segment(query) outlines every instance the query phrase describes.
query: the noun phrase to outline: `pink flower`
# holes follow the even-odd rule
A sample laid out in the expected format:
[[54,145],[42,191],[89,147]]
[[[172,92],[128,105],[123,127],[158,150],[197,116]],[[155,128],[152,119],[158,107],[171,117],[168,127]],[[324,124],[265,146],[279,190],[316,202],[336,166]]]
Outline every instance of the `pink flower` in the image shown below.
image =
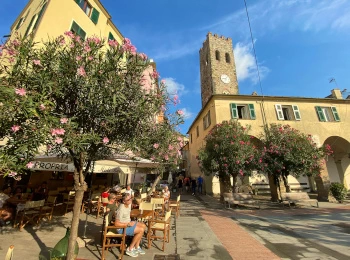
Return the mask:
[[182,137],[178,137],[177,139],[180,143],[181,142],[183,141]]
[[173,150],[174,148],[170,143],[168,147],[169,150]]
[[46,109],[45,105],[43,104],[42,103],[39,107],[41,111],[42,109],[42,111]]
[[16,94],[21,96],[25,96],[26,94],[26,90],[23,88],[18,88],[20,89],[16,88],[15,91]]
[[90,52],[91,50],[90,46],[85,46],[84,48],[85,52]]
[[81,67],[77,69],[77,74],[83,77],[87,76],[86,75],[86,73],[83,66],[81,66]]
[[154,155],[153,157],[152,155],[151,160],[154,161],[155,159]]
[[109,139],[106,137],[103,138],[103,143],[106,144],[110,143],[109,142]]
[[90,56],[89,55],[88,60],[92,61],[90,60],[93,60],[93,58],[94,57]]
[[71,31],[67,31],[63,34],[71,38],[74,38],[74,33]]
[[181,116],[182,115],[185,113],[181,110],[177,110],[176,113]]
[[55,143],[58,144],[62,144],[63,143],[63,139],[59,137],[58,136],[55,140]]
[[155,79],[159,78],[160,75],[159,74],[156,70],[154,70],[151,75],[151,77],[153,77]]
[[118,42],[115,40],[109,40],[108,42],[109,46],[113,48],[113,47],[117,47],[118,46]]
[[61,118],[60,121],[61,124],[66,124],[68,122],[68,118]]
[[237,159],[236,164],[239,164],[241,162],[238,160]]
[[166,154],[165,153],[164,158],[165,160],[169,160],[169,156]]
[[142,53],[140,53],[138,54],[141,59],[143,60],[147,60],[147,58],[148,58],[146,54]]
[[158,149],[159,145],[160,144],[156,143],[152,146],[156,149]]
[[11,172],[7,175],[10,177],[15,177],[17,174],[17,172]]
[[20,130],[21,127],[18,125],[13,125],[11,128],[14,133]]
[[41,61],[39,60],[33,60],[33,63],[36,65],[41,66]]
[[177,104],[179,104],[179,99],[178,95],[174,95],[173,99],[173,103],[176,105]]
[[77,56],[76,59],[78,61],[79,61],[83,58],[81,56]]
[[64,135],[65,131],[63,128],[60,128],[56,129],[51,129],[51,135],[53,136],[60,135]]
[[33,168],[34,164],[33,162],[30,162],[26,164],[26,167],[30,169]]
[[162,84],[166,84],[166,83],[165,79],[162,79],[161,82]]
[[124,43],[127,44],[131,44],[131,43],[130,39],[126,38],[124,38]]

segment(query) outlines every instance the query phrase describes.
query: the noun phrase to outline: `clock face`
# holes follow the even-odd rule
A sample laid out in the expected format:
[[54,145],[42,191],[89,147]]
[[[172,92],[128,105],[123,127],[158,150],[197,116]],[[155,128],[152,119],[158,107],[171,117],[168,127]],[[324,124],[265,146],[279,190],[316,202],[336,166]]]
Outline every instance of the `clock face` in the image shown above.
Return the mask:
[[222,82],[226,84],[228,84],[230,82],[230,78],[225,74],[222,74],[221,77]]

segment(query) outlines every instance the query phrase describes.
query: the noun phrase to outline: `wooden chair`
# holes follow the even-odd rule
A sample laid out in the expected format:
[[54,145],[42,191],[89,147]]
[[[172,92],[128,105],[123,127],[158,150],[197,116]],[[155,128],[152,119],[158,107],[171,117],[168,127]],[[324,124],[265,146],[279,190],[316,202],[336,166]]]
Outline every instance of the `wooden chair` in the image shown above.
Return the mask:
[[65,215],[67,214],[68,210],[73,210],[75,197],[75,192],[71,192],[70,193],[66,193],[63,195],[64,199],[63,205],[64,204],[65,206]]
[[108,198],[105,198],[99,197],[98,201],[97,210],[96,218],[99,218],[101,212],[104,213],[106,212],[106,206],[105,208],[104,204],[108,204]]
[[13,260],[14,258],[13,257],[13,253],[14,247],[12,244],[9,248],[5,257],[5,260]]
[[182,196],[178,195],[177,198],[177,200],[175,201],[169,201],[169,206],[170,210],[175,212],[176,219],[179,216],[180,212],[180,197]]
[[[27,224],[30,222],[36,225],[38,224],[40,220],[41,210],[44,205],[45,201],[46,200],[41,200],[39,201],[28,201],[24,204],[18,204],[17,207],[17,211],[14,223],[14,227],[18,226],[21,231],[25,226]],[[39,218],[36,220],[35,222],[35,218]]]
[[[126,232],[126,228],[123,227],[109,226],[110,221],[109,218],[109,214],[106,214],[104,218],[103,242],[102,245],[102,253],[101,260],[105,260],[106,253],[105,250],[114,247],[116,247],[120,248],[120,252],[119,259],[122,260],[124,254],[125,248]],[[120,228],[124,230],[122,234],[118,234],[116,230]],[[114,239],[112,244],[111,239]],[[119,239],[118,243],[115,241]]]
[[155,204],[153,204],[149,202],[141,202],[139,206],[139,210],[151,210],[152,212],[152,216],[144,218],[145,219],[141,219],[139,220],[145,222],[147,221],[151,218],[154,218],[155,216]]
[[145,201],[147,198],[147,193],[141,193],[140,198],[141,196],[141,202]]
[[[166,250],[165,249],[165,242],[169,243],[170,239],[170,229],[171,211],[169,211],[165,213],[165,217],[162,219],[150,219],[149,222],[148,232],[147,236],[148,244],[148,248],[150,248],[153,240],[160,239],[163,241],[162,251]],[[163,236],[157,236],[155,231],[159,231],[163,232]]]
[[125,189],[121,189],[120,193],[122,194],[125,193],[126,189],[124,188]]
[[155,213],[156,217],[158,217],[164,215],[165,203],[164,198],[151,198],[151,204],[155,204]]
[[56,201],[57,197],[51,196],[50,195],[45,203],[45,204],[42,208],[41,216],[40,217],[42,218],[46,216],[47,216],[50,221],[52,220],[53,211],[55,206],[56,206]]

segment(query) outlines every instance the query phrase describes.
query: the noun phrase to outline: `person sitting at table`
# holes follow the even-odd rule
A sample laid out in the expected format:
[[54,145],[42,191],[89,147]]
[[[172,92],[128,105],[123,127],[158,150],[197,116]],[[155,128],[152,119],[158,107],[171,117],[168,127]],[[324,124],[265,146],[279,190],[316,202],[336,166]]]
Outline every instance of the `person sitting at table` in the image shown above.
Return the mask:
[[[126,227],[126,236],[133,236],[132,241],[129,246],[126,250],[126,254],[132,257],[136,257],[140,254],[145,254],[145,251],[140,247],[140,243],[146,227],[144,223],[140,223],[136,221],[131,221],[130,215],[131,213],[131,208],[132,198],[129,193],[124,193],[122,198],[122,202],[119,206],[116,213],[115,227]],[[117,229],[117,233],[122,234],[124,229],[120,228],[121,229]]]
[[2,192],[0,192],[0,227],[4,226],[6,222],[12,218],[12,215],[13,209],[12,209],[5,203],[10,202],[15,200],[14,198],[10,198],[9,194],[11,193],[11,187],[9,186],[4,186],[2,190]]
[[106,206],[106,213],[110,214],[108,218],[111,222],[113,218],[118,207],[117,195],[114,193],[110,193],[108,197],[108,204]]
[[130,194],[130,195],[133,199],[134,195],[134,191],[132,190],[130,185],[127,185],[127,187],[125,193]]
[[[105,187],[103,192],[101,194],[101,198],[109,198],[109,189],[110,191],[109,187]],[[103,203],[103,206],[106,206],[107,204],[108,203]]]
[[42,200],[47,198],[48,194],[49,190],[48,192],[47,182],[46,181],[44,182],[36,189],[35,190],[33,197],[33,201],[35,201]]
[[170,197],[170,192],[168,186],[165,186],[163,190],[162,191],[162,195],[164,199],[165,206],[168,210],[169,207],[168,204]]

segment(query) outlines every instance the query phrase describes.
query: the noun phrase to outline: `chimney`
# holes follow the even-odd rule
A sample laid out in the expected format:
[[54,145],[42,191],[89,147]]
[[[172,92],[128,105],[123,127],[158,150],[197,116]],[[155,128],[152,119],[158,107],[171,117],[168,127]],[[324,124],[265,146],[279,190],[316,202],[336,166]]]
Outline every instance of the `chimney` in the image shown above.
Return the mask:
[[331,94],[333,98],[338,99],[344,99],[342,98],[342,94],[340,90],[341,89],[332,89],[331,92],[333,94]]

